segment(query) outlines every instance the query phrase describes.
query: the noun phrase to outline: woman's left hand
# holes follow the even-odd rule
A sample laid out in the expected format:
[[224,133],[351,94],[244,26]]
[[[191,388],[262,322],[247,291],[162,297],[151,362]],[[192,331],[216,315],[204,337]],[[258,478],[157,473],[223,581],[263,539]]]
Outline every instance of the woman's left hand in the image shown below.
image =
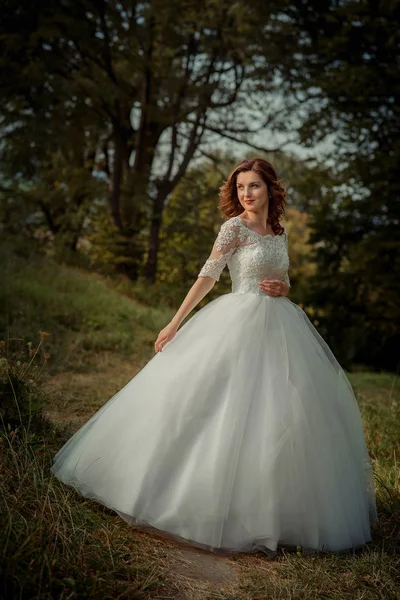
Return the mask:
[[268,295],[275,296],[287,296],[289,291],[289,286],[286,282],[279,280],[269,279],[265,279],[258,283],[261,290]]

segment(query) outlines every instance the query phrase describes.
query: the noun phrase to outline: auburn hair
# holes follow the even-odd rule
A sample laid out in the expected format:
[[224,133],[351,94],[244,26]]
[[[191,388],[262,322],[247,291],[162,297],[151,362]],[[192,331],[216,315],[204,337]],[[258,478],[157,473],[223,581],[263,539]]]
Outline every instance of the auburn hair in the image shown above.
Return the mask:
[[237,190],[237,178],[240,172],[253,171],[259,174],[267,186],[269,198],[268,216],[267,223],[270,224],[274,234],[279,235],[283,233],[284,229],[279,223],[285,212],[287,193],[282,181],[278,179],[276,171],[272,164],[263,158],[256,158],[242,161],[231,173],[228,178],[220,188],[219,201],[219,209],[225,216],[229,218],[240,215],[244,210],[238,199]]

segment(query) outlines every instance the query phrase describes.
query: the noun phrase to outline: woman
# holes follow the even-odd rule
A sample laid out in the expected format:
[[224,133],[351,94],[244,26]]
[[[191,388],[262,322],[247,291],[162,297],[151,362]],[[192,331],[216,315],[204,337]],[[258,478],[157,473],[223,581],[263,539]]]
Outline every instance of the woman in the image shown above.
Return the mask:
[[[240,162],[222,187],[220,207],[229,220],[222,224],[210,255],[172,321],[160,333],[155,343],[156,356],[73,436],[56,455],[52,471],[61,480],[112,509],[131,524],[148,525],[212,551],[276,551],[278,545],[299,546],[309,550],[335,551],[358,547],[371,540],[369,519],[377,519],[371,470],[359,409],[353,391],[340,365],[303,311],[287,298],[290,285],[288,274],[287,232],[279,222],[284,212],[286,193],[272,165],[261,158]],[[232,292],[219,297],[194,315],[178,332],[181,322],[215,284],[227,263],[232,280]]]

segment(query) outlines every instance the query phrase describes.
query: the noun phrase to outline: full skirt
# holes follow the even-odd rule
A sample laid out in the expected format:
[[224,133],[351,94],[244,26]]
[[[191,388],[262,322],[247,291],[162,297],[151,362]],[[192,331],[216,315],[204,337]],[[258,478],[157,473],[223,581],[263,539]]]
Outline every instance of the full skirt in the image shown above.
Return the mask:
[[275,551],[278,546],[301,546],[305,549],[333,551],[359,547],[371,540],[370,521],[377,519],[371,468],[358,404],[346,375],[329,348],[301,308],[285,297],[228,293],[211,302],[186,322],[161,353],[156,354],[138,374],[83,425],[56,454],[51,471],[63,482],[74,487],[84,496],[95,500],[114,510],[132,525],[147,525],[209,550],[240,551]]

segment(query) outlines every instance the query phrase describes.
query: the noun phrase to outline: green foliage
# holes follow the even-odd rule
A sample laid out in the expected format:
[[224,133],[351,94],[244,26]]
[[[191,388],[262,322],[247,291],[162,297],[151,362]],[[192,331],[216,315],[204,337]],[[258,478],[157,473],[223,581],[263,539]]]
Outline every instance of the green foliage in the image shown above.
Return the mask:
[[49,425],[45,437],[35,439],[21,431],[17,434],[13,431],[0,433],[0,464],[2,476],[0,480],[0,545],[1,549],[0,594],[1,598],[12,598],[50,600],[54,598],[111,599],[120,598],[136,600],[144,600],[144,593],[159,588],[161,578],[150,577],[151,563],[144,552],[139,556],[132,534],[105,509],[94,507],[90,501],[82,501],[72,489],[64,486],[51,475],[50,469],[54,452],[66,439],[66,434]]
[[337,353],[344,356],[348,365],[359,362],[378,368],[400,369],[400,305],[398,301],[400,289],[400,244],[398,230],[400,219],[400,190],[398,172],[400,157],[400,111],[397,101],[400,90],[399,62],[400,56],[400,8],[398,2],[382,2],[372,3],[367,0],[348,0],[339,3],[332,0],[324,2],[282,3],[282,20],[279,34],[282,51],[282,61],[276,65],[282,76],[282,84],[289,94],[295,90],[300,103],[303,117],[299,131],[301,141],[310,147],[317,142],[328,141],[326,152],[338,176],[330,193],[311,209],[312,243],[318,247],[317,260],[318,268],[308,301],[320,309],[323,330]]
[[[217,208],[218,198],[218,189],[221,184],[221,175],[211,163],[206,163],[190,170],[177,187],[169,200],[165,213],[160,239],[160,254],[158,274],[158,281],[168,289],[174,288],[183,301],[184,296],[196,279],[199,271],[210,253],[220,226],[224,219],[218,212]],[[224,273],[217,288],[212,290],[207,299],[213,299],[215,295],[228,291],[229,287],[227,273]]]
[[[118,263],[133,280],[137,277],[147,249],[149,253],[146,269],[148,280],[155,281],[159,230],[163,209],[168,197],[182,177],[200,145],[206,142],[207,125],[219,136],[233,134],[238,123],[251,122],[253,115],[247,118],[246,99],[249,93],[264,104],[266,94],[275,89],[273,70],[269,69],[265,51],[269,35],[266,26],[271,12],[279,3],[205,0],[200,11],[189,1],[132,3],[128,8],[121,3],[54,0],[50,3],[9,0],[3,8],[0,30],[4,47],[1,64],[3,94],[0,111],[7,142],[2,149],[7,196],[17,208],[28,188],[32,211],[60,242],[75,250],[79,239],[105,195],[111,218],[125,242],[117,241],[115,248],[122,253]],[[91,188],[99,184],[99,174],[109,187],[97,192]],[[133,239],[145,233],[147,248]],[[20,221],[27,217],[25,209]],[[54,191],[54,182],[61,185]]]
[[310,223],[313,230],[310,240],[316,247],[317,273],[310,280],[307,301],[320,311],[321,332],[329,339],[333,349],[348,366],[359,363],[375,367],[395,370],[399,368],[400,354],[399,306],[398,299],[400,292],[400,242],[393,227],[388,231],[386,226],[377,225],[373,230],[367,231],[355,223],[352,214],[357,204],[349,192],[348,196],[340,196],[334,201],[330,198],[313,209]]
[[291,300],[303,306],[307,302],[309,281],[316,271],[315,250],[310,243],[311,230],[309,224],[309,213],[300,211],[295,208],[288,208],[286,212],[285,226],[288,232],[288,236],[290,267],[289,272],[291,284],[290,297]]
[[43,406],[43,398],[37,382],[42,370],[50,356],[44,349],[43,342],[48,333],[40,331],[40,340],[34,348],[31,342],[27,343],[21,338],[0,340],[0,419],[3,426],[9,430],[32,425],[34,428]]
[[[52,249],[54,254],[62,255],[63,249],[75,254],[82,236],[91,231],[91,222],[107,200],[107,188],[104,182],[95,174],[93,161],[89,158],[95,143],[89,133],[89,127],[79,127],[79,135],[71,126],[63,133],[64,123],[55,130],[47,131],[31,131],[32,124],[28,122],[21,130],[14,132],[14,137],[3,150],[2,174],[8,183],[0,191],[0,217],[8,233],[22,234],[39,241],[45,246]],[[21,147],[30,147],[30,154],[21,156]],[[64,136],[64,144],[59,148],[59,136]]]
[[109,351],[132,355],[140,345],[150,346],[154,337],[171,318],[171,311],[148,307],[115,292],[112,288],[112,284],[100,276],[57,264],[52,260],[43,256],[20,256],[9,244],[3,243],[1,249],[4,262],[0,292],[0,329],[2,339],[17,337],[24,331],[27,343],[36,339],[39,331],[49,332],[45,348],[52,357],[49,365],[50,370],[74,364],[77,369],[86,370],[91,353]]
[[[90,224],[90,229],[81,241],[81,251],[84,255],[90,268],[96,271],[110,276],[117,273],[128,274],[136,273],[135,277],[131,277],[131,284],[133,279],[137,280],[138,274],[143,269],[144,263],[143,259],[148,243],[146,230],[142,230],[134,235],[126,235],[122,234],[111,218],[108,209],[105,205],[98,208],[97,214],[92,216]],[[140,261],[137,257],[143,257]]]

